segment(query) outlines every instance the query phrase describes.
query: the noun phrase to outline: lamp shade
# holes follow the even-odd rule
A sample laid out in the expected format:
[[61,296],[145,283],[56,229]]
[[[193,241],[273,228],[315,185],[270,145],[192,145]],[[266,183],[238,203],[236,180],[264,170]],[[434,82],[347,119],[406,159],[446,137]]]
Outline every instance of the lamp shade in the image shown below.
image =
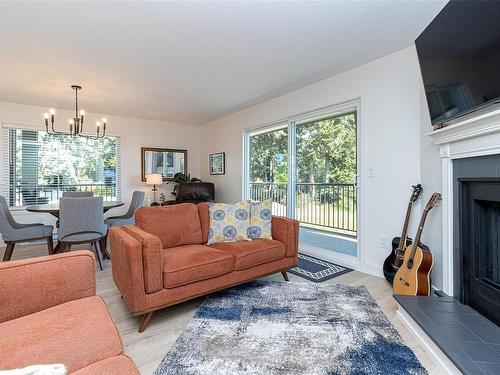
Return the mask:
[[159,185],[163,183],[163,179],[161,174],[150,174],[146,175],[146,184],[153,185]]

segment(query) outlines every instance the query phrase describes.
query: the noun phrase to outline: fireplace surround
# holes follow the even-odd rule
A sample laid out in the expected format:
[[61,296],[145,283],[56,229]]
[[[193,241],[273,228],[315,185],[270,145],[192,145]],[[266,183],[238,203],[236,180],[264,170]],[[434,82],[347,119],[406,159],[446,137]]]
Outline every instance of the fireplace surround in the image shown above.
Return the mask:
[[[439,146],[439,154],[441,161],[441,192],[443,196],[441,211],[442,230],[441,235],[441,246],[435,244],[436,251],[435,258],[436,266],[434,270],[439,272],[439,276],[433,273],[433,278],[442,281],[439,285],[446,294],[460,298],[460,294],[456,287],[456,267],[458,260],[455,254],[458,225],[458,212],[454,209],[455,199],[459,193],[458,178],[500,178],[500,172],[496,175],[489,172],[500,170],[500,164],[493,160],[500,154],[500,106],[483,112],[478,112],[465,117],[447,127],[427,134],[432,140],[434,145]],[[456,173],[463,160],[471,160],[480,157],[491,157],[491,163],[483,168],[472,169],[472,174],[467,174],[460,175]]]

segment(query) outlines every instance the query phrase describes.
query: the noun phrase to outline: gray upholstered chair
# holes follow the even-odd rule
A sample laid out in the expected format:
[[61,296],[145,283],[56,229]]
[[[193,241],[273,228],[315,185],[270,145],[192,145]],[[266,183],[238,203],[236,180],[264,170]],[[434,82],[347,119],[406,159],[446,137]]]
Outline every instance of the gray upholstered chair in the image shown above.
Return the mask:
[[126,213],[122,215],[110,217],[105,220],[105,222],[109,227],[126,225],[131,224],[135,224],[134,212],[138,208],[143,206],[145,196],[145,192],[139,191],[133,191],[132,197],[130,205]]
[[67,198],[78,198],[93,197],[94,195],[95,194],[91,191],[66,191],[68,192],[63,192],[62,197]]
[[[139,191],[134,191],[132,197],[130,205],[126,213],[122,215],[110,217],[104,220],[108,227],[128,225],[129,224],[135,224],[135,218],[134,214],[136,209],[142,207],[144,203],[145,196],[145,192]],[[104,257],[109,259],[109,254],[107,250],[107,236],[102,240],[102,245],[103,253]]]
[[4,197],[0,195],[0,231],[2,235],[2,239],[6,244],[6,249],[4,254],[3,261],[10,261],[16,243],[28,242],[35,240],[46,239],[49,254],[53,254],[53,241],[52,237],[53,229],[52,225],[45,225],[40,223],[26,224],[17,223],[10,212],[8,205]]
[[60,248],[60,252],[65,252],[70,251],[71,245],[78,244],[88,243],[93,244],[100,268],[102,270],[101,258],[99,254],[100,241],[107,235],[107,227],[104,222],[103,211],[103,197],[90,197],[86,198],[60,198],[60,221],[58,233]]

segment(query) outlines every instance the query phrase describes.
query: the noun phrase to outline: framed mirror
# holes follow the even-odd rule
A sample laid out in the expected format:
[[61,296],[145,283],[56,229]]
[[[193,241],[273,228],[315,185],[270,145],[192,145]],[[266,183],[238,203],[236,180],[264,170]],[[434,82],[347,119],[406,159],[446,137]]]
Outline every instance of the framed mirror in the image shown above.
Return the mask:
[[145,183],[147,174],[161,174],[164,181],[171,181],[176,173],[181,172],[187,174],[187,150],[176,149],[154,148],[143,147],[141,150],[141,179]]

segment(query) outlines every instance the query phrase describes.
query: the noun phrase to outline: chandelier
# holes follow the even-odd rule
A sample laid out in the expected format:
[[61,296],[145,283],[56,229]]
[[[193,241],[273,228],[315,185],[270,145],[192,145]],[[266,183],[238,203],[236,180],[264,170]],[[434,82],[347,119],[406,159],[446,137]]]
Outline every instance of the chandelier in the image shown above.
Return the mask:
[[[55,110],[50,108],[49,113],[44,113],[44,119],[46,131],[49,134],[62,135],[77,136],[94,139],[99,139],[104,137],[106,133],[106,118],[102,118],[102,122],[97,120],[96,125],[96,135],[91,135],[83,134],[84,122],[85,110],[79,110],[78,103],[78,91],[82,89],[82,87],[78,85],[72,85],[71,87],[75,92],[75,116],[68,120],[69,126],[69,132],[57,131],[56,132],[54,124],[55,120]],[[49,128],[49,118],[51,125]]]

